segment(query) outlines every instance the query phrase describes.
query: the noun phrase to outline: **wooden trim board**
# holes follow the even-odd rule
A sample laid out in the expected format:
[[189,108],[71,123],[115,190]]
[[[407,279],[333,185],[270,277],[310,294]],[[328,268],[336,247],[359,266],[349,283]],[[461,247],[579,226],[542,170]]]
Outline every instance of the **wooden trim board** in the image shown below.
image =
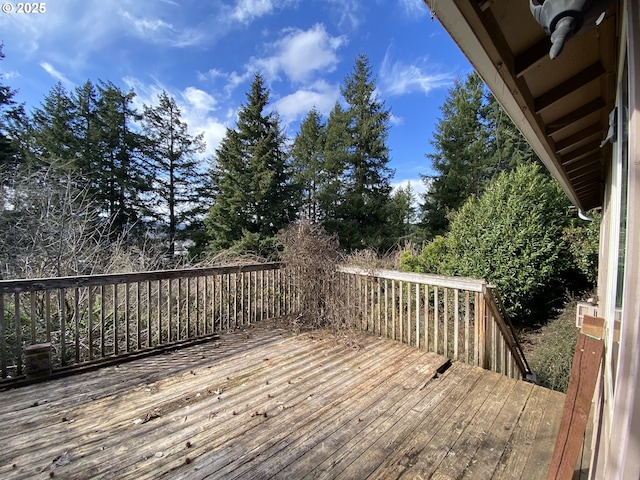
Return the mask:
[[604,350],[603,340],[586,335],[581,332],[578,337],[573,363],[560,426],[546,480],[571,478],[576,465],[585,433],[591,405]]

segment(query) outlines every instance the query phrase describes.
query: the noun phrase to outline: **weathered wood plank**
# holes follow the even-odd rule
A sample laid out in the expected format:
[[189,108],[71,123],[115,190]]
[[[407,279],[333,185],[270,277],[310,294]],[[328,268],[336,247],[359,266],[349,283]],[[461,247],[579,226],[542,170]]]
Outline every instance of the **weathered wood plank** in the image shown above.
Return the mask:
[[[352,337],[361,348],[353,349],[323,331],[291,336],[285,329],[266,329],[261,326],[221,336],[221,340],[84,374],[3,392],[0,404],[0,477],[10,479],[47,478],[50,472],[64,479],[108,478],[129,479],[276,478],[393,478],[418,472],[464,473],[464,466],[486,462],[487,467],[474,471],[480,480],[507,471],[498,460],[515,461],[516,438],[533,438],[529,458],[517,462],[528,473],[535,460],[548,465],[551,456],[552,418],[559,420],[563,395],[552,392],[538,401],[538,410],[528,414],[531,401],[522,403],[519,393],[533,388],[531,396],[545,390],[456,362],[444,374],[434,374],[446,359],[399,342],[360,335]],[[544,411],[537,433],[524,432],[526,421]],[[156,407],[160,416],[152,419]]]
[[556,391],[548,391],[549,395],[539,427],[528,458],[524,470],[526,474],[524,478],[528,477],[532,480],[539,480],[546,479],[547,473],[551,458],[549,450],[556,440],[558,432],[560,421],[562,417],[562,407],[566,396]]
[[591,406],[591,402],[597,381],[605,344],[602,339],[597,339],[581,333],[578,336],[562,418],[552,458],[547,477],[549,479],[565,479],[572,475],[576,465],[585,432]]
[[524,477],[526,463],[531,453],[538,429],[544,415],[549,396],[549,390],[537,387],[533,387],[523,412],[513,430],[509,445],[505,450],[495,471],[493,477],[494,480],[507,480]]

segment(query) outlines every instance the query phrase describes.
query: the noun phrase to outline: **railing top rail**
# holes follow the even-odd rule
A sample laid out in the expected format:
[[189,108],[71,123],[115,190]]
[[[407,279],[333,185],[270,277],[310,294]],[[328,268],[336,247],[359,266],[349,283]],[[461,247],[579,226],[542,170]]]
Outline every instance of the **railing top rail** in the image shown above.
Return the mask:
[[[521,345],[519,341],[514,327],[503,303],[497,287],[490,285],[486,287],[489,295],[499,313],[497,317],[497,321],[501,327],[508,330],[508,335],[505,331],[505,338],[510,338],[510,347],[516,359],[519,368],[522,374],[525,378],[532,373]],[[513,352],[514,348],[517,352]]]
[[476,279],[461,277],[451,277],[438,275],[378,269],[369,270],[357,267],[342,266],[338,268],[338,272],[367,276],[373,276],[386,279],[404,281],[421,284],[478,292],[482,292],[485,281]]
[[268,263],[245,264],[221,266],[167,270],[114,274],[107,274],[34,279],[0,280],[0,294],[6,294],[79,287],[108,285],[170,279],[248,272],[280,269],[284,265],[279,262],[266,262]]

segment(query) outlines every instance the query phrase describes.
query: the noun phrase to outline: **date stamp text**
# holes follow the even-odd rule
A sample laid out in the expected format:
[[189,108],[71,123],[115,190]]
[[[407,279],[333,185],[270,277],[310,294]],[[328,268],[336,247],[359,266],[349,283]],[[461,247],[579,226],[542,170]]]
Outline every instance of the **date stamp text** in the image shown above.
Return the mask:
[[20,14],[41,14],[46,13],[46,2],[29,2],[25,3],[21,2],[15,3],[7,2],[3,2],[1,8],[2,12],[7,14],[11,13]]

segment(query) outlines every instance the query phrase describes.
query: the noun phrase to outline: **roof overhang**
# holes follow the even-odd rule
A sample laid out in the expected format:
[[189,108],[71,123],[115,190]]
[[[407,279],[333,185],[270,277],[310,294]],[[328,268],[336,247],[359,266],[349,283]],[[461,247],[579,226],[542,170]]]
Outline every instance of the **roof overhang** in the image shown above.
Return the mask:
[[572,38],[566,43],[560,56],[552,61],[548,56],[551,41],[529,11],[529,0],[423,0],[456,42],[549,170],[558,181],[574,205],[586,211],[602,205],[606,167],[611,155],[610,146],[600,147],[609,127],[609,114],[615,103],[616,72],[618,51],[618,1],[613,2],[601,24]]

